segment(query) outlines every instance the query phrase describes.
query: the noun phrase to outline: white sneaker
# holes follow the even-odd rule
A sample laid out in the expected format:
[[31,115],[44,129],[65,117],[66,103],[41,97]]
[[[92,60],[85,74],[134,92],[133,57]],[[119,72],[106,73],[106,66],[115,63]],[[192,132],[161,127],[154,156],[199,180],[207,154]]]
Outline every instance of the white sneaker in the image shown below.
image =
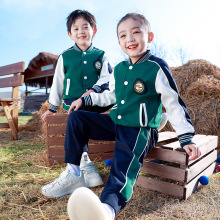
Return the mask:
[[160,124],[159,128],[158,126],[158,131],[162,130],[165,126],[168,120],[167,115],[167,113],[162,113],[162,118]]
[[113,218],[109,214],[99,199],[96,194],[93,193],[90,189],[83,187],[76,189],[70,197],[68,201],[67,208],[67,210],[70,220],[112,220]]
[[87,187],[94,187],[99,186],[104,184],[101,177],[97,171],[92,161],[90,161],[90,160],[87,153],[85,152],[84,152],[81,159],[80,165],[80,169],[84,176],[85,183]]
[[82,174],[79,175],[81,176],[77,176],[73,173],[72,173],[67,169],[64,171],[63,171],[59,177],[60,178],[55,179],[53,182],[46,185],[42,188],[42,194],[45,196],[50,197],[54,197],[58,198],[72,193],[75,189],[81,187],[86,187],[85,182]]

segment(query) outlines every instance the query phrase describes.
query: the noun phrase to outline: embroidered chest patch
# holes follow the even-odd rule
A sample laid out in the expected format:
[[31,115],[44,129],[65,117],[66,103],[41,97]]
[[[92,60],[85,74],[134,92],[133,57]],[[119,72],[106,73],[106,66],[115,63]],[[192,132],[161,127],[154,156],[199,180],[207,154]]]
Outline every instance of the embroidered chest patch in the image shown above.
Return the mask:
[[102,65],[100,61],[96,61],[95,64],[95,68],[97,69],[101,69]]
[[137,94],[141,94],[145,93],[146,87],[145,89],[145,85],[143,81],[139,79],[137,79],[134,84],[133,87],[135,91]]

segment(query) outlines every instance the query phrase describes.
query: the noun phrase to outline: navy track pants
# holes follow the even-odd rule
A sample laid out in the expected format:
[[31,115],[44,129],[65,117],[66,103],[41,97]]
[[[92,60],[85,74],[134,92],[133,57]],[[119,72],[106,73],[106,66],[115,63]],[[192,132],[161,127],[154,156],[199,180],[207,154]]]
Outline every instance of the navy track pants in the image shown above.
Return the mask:
[[75,111],[70,114],[68,118],[66,131],[65,144],[64,146],[65,150],[65,163],[71,163],[76,165],[80,165],[81,156],[83,152],[88,152],[88,139],[101,140],[105,140],[116,141],[113,159],[108,180],[102,192],[100,200],[104,203],[108,204],[114,208],[116,214],[125,206],[132,196],[134,184],[137,178],[145,156],[155,145],[158,139],[158,133],[157,129],[149,128],[138,128],[115,125],[109,116],[95,112]]

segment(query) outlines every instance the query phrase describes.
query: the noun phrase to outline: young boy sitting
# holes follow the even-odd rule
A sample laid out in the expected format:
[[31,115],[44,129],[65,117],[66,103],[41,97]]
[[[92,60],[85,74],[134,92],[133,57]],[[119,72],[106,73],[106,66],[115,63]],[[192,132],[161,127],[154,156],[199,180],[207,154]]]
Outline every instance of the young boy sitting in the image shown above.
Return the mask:
[[[78,168],[83,150],[87,147],[88,140],[91,138],[106,140],[115,140],[116,142],[109,178],[101,194],[100,200],[92,191],[84,187],[75,190],[69,199],[67,208],[70,220],[113,220],[119,211],[124,208],[130,199],[133,193],[133,188],[143,162],[145,155],[156,145],[158,138],[158,129],[161,119],[162,104],[164,105],[170,122],[175,130],[181,145],[190,156],[192,161],[201,155],[200,151],[192,141],[195,131],[185,105],[179,93],[169,68],[165,61],[152,55],[148,49],[148,44],[153,40],[154,35],[151,31],[149,23],[144,16],[136,13],[129,13],[120,20],[117,27],[117,33],[120,45],[123,51],[130,57],[130,61],[124,61],[120,63],[115,67],[114,72],[111,76],[109,85],[110,91],[106,90],[102,94],[92,93],[73,102],[69,110],[69,116],[67,124],[67,132],[65,150],[66,155],[65,161],[73,164]],[[110,112],[110,117],[91,112],[77,111],[81,106],[97,105],[100,106],[107,106],[113,103],[115,103]],[[71,158],[69,155],[74,152]],[[71,112],[73,108],[75,111]]]
[[[79,10],[74,10],[67,18],[67,28],[69,37],[76,42],[74,46],[66,50],[60,55],[58,59],[50,94],[49,99],[50,106],[48,111],[45,112],[42,116],[42,120],[45,121],[48,115],[53,115],[61,104],[64,99],[63,108],[68,111],[71,103],[78,98],[88,95],[92,92],[99,93],[108,88],[109,78],[112,70],[105,52],[92,46],[92,40],[97,31],[96,22],[95,18],[90,12]],[[62,180],[58,179],[42,188],[42,192],[45,196],[52,197],[59,197],[73,192],[73,188],[67,186],[75,181],[80,181],[80,186],[94,187],[104,184],[100,176],[97,172],[93,164],[88,157],[87,150],[85,150],[82,157],[80,167],[84,175],[81,175],[77,169],[78,174],[77,178],[71,174],[72,167],[69,163],[62,176]],[[109,109],[111,106],[105,107],[84,107],[83,109],[88,111],[103,112]],[[66,188],[61,187],[59,183],[60,181],[68,183]]]

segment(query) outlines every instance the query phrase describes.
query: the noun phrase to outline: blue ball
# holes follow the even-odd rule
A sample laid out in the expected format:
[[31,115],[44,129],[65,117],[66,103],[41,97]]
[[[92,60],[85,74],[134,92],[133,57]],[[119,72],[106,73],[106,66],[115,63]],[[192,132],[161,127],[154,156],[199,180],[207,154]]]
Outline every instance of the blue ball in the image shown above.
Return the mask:
[[209,178],[206,176],[201,176],[199,179],[200,183],[203,185],[207,185],[209,182]]
[[220,163],[220,157],[218,157],[217,160],[218,163]]
[[106,167],[107,166],[111,166],[112,162],[112,159],[106,159],[105,162]]

